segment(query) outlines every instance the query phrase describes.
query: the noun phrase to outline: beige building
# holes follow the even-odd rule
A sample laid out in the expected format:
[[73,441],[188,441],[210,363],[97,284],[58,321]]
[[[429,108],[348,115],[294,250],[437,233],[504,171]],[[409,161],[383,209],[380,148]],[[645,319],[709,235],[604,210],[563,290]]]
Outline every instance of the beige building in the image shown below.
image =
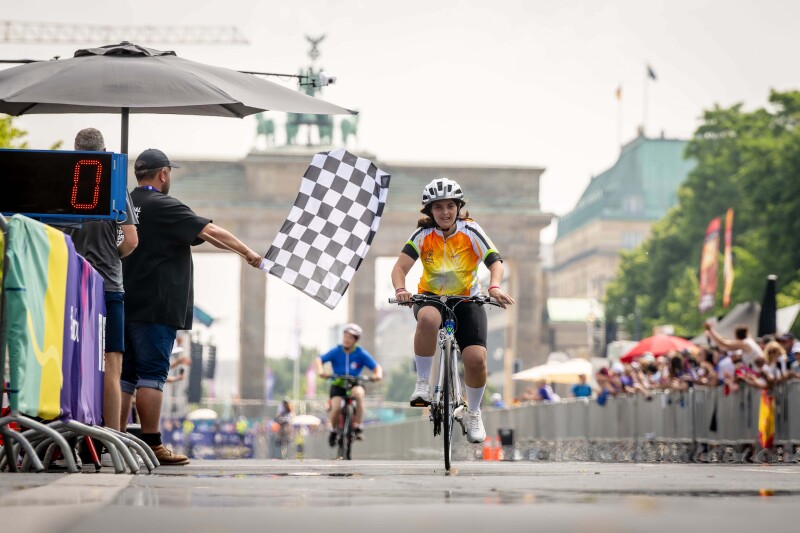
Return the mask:
[[[583,307],[579,300],[602,302],[607,284],[615,277],[620,259],[620,252],[634,249],[648,238],[653,223],[663,217],[677,202],[678,189],[694,166],[694,162],[683,158],[686,141],[660,138],[654,139],[639,136],[623,147],[616,163],[609,169],[592,179],[573,210],[559,219],[557,235],[553,251],[553,264],[548,273],[549,298],[572,299],[576,308]],[[551,325],[551,351],[565,351],[568,347],[559,345],[558,336],[553,334]],[[585,347],[575,346],[574,338],[569,343],[572,350],[589,349],[589,334]],[[597,315],[587,314],[584,320],[596,319]],[[584,330],[579,324],[576,329]]]

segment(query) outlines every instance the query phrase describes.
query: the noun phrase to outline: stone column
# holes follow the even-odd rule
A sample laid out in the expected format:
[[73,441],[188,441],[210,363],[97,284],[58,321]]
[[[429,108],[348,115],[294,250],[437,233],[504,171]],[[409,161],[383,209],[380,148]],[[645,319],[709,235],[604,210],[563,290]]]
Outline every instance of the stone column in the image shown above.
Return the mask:
[[373,355],[380,362],[380,355],[374,352],[375,344],[376,316],[375,303],[375,263],[374,256],[369,255],[361,264],[348,289],[349,297],[349,320],[358,324],[363,328],[364,333],[359,343],[362,347]]
[[265,329],[266,297],[266,274],[242,262],[241,271],[240,294],[240,345],[239,386],[241,399],[265,400]]

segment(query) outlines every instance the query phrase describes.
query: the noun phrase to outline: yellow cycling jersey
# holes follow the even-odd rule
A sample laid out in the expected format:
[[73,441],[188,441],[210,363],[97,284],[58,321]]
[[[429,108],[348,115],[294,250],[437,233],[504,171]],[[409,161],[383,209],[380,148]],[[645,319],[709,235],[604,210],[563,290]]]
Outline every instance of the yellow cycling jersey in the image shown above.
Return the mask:
[[442,295],[473,296],[478,294],[480,290],[477,273],[481,260],[487,267],[496,261],[503,259],[478,224],[470,219],[456,221],[456,231],[446,239],[438,228],[419,228],[409,239],[402,251],[415,260],[420,259],[423,267],[423,273],[418,286],[418,292]]

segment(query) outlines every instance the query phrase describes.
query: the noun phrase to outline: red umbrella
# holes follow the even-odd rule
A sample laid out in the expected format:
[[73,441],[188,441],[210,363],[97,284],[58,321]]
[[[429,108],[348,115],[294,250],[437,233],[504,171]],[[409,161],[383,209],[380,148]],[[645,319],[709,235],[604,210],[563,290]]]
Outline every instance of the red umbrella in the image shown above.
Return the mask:
[[683,338],[669,335],[656,335],[644,339],[639,342],[619,360],[624,363],[630,363],[645,353],[649,352],[656,356],[665,354],[671,351],[679,351],[685,349],[696,349],[696,346],[691,342]]

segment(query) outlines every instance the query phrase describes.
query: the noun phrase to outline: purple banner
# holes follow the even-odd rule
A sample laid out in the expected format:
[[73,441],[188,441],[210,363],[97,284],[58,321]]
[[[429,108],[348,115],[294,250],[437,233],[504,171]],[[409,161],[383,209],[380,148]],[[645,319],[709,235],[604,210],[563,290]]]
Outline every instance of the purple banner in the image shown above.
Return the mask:
[[61,419],[70,420],[74,418],[77,394],[80,389],[80,298],[81,276],[84,261],[76,252],[70,236],[64,235],[68,252],[68,259],[65,298],[62,370],[63,383],[60,393]]
[[81,319],[80,354],[80,375],[81,383],[79,391],[77,410],[74,415],[76,420],[91,425],[101,425],[102,421],[104,382],[104,355],[105,309],[104,286],[102,278],[82,257],[83,264],[81,283],[80,313]]

